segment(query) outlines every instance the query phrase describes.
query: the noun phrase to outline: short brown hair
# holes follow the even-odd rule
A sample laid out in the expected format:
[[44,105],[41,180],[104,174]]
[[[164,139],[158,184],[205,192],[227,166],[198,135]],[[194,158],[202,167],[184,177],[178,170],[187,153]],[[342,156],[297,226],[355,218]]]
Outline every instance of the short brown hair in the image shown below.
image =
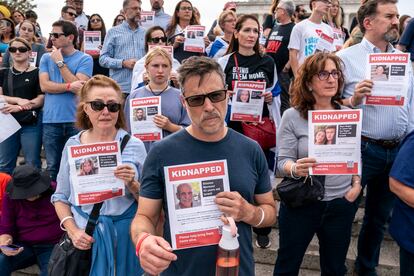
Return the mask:
[[[87,104],[89,91],[94,87],[103,87],[101,88],[108,87],[113,88],[117,93],[121,102],[122,98],[122,92],[120,88],[116,82],[110,78],[99,74],[94,76],[85,83],[80,91],[79,102],[77,109],[77,115],[76,126],[81,129],[89,129],[93,127],[91,122],[84,110],[84,105]],[[125,128],[126,124],[123,109],[122,103],[120,108],[117,121],[115,125],[117,129],[121,128]]]
[[363,27],[365,18],[375,16],[377,13],[377,8],[379,4],[395,4],[399,1],[397,0],[367,0],[366,2],[361,5],[357,12],[357,19],[361,32],[365,34],[366,30],[364,26]]
[[295,79],[290,91],[292,99],[292,106],[298,110],[303,118],[308,119],[308,111],[313,109],[316,102],[315,98],[312,92],[309,88],[309,83],[311,83],[314,76],[324,69],[326,64],[327,60],[331,60],[335,63],[337,70],[341,72],[341,73],[338,79],[338,89],[336,94],[332,97],[331,102],[335,105],[338,103],[342,103],[341,98],[341,91],[344,83],[344,79],[341,68],[342,66],[342,62],[340,58],[335,55],[330,53],[326,53],[318,52],[313,55],[308,57],[305,61],[300,67],[298,71],[298,75]]

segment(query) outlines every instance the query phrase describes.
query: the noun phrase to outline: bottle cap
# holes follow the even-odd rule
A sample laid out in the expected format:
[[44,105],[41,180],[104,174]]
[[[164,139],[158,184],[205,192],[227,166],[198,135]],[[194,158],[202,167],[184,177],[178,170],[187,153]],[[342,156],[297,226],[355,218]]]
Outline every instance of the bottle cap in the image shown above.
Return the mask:
[[222,228],[222,236],[220,241],[219,244],[220,247],[227,250],[234,250],[239,248],[238,236],[236,232],[236,236],[233,236],[231,229],[232,228],[228,225],[224,225]]

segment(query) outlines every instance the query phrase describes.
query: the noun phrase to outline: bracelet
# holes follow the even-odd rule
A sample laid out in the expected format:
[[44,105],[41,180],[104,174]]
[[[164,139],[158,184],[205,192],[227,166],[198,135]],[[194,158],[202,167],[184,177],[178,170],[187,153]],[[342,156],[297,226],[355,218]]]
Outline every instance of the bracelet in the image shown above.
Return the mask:
[[351,108],[355,108],[355,107],[352,102],[354,98],[354,96],[351,96],[349,99],[349,105]]
[[67,220],[70,219],[74,219],[73,216],[67,216],[63,218],[60,223],[60,228],[64,231],[68,231],[63,227],[63,223]]
[[290,170],[290,174],[291,178],[296,179],[296,180],[301,178],[299,177],[301,176],[297,176],[296,173],[296,163],[293,163]]
[[140,249],[141,246],[143,241],[152,234],[148,233],[145,233],[138,241],[136,245],[136,252],[135,252],[137,257],[139,257],[139,253]]
[[261,218],[258,224],[254,225],[254,227],[256,227],[260,226],[263,222],[265,217],[265,213],[262,207],[257,207],[260,209],[261,213]]
[[69,92],[71,85],[70,81],[69,83],[67,83],[66,88],[67,92],[68,90]]

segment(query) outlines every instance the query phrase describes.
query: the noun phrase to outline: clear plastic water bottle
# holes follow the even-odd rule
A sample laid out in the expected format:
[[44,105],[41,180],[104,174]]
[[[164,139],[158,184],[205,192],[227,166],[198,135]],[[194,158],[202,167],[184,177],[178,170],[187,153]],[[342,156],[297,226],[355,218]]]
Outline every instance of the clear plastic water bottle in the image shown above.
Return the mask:
[[229,225],[224,225],[222,229],[222,236],[218,247],[218,251],[216,265],[216,276],[238,276],[239,270],[239,261],[240,255],[239,244],[238,240],[237,227],[233,234]]

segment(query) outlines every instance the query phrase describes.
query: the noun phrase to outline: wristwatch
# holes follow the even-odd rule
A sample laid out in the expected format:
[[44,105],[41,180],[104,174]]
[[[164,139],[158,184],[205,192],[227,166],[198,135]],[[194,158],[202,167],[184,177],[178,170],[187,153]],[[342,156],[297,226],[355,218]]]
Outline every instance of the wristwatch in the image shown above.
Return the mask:
[[63,68],[65,65],[64,61],[62,60],[60,60],[56,62],[56,64],[58,67],[59,68]]

